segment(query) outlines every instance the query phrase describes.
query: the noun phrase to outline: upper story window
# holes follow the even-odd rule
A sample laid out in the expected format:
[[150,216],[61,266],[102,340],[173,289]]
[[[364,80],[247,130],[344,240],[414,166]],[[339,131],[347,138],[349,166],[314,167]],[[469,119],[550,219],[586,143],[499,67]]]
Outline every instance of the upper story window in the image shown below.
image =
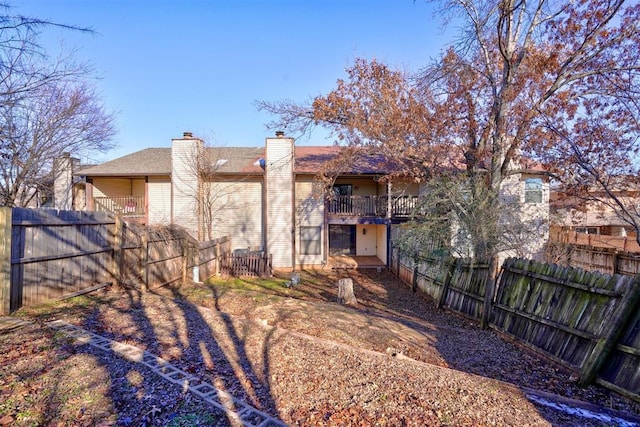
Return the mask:
[[542,191],[542,178],[528,178],[525,182],[525,195],[524,199],[525,203],[542,203],[543,196]]

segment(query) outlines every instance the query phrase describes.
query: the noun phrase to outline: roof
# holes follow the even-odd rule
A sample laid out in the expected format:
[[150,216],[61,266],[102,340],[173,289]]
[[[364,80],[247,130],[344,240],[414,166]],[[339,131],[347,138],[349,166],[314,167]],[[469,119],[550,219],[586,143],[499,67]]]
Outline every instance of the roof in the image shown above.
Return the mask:
[[[398,168],[384,159],[382,155],[362,154],[352,154],[348,161],[339,162],[340,155],[350,148],[332,145],[334,146],[295,146],[295,172],[301,174],[317,174],[331,162],[335,161],[334,168],[340,174],[353,174],[376,175],[387,173]],[[149,148],[97,165],[85,167],[75,172],[76,176],[147,176],[170,175],[172,169],[171,148]],[[216,174],[264,174],[259,160],[264,159],[265,147],[210,147],[206,149],[211,162],[218,165],[214,168]],[[539,164],[531,163],[522,165],[530,172],[535,172],[541,169]]]
[[[98,165],[84,167],[74,173],[80,176],[136,176],[171,175],[171,148],[148,148]],[[261,174],[265,171],[260,167],[260,159],[264,158],[265,147],[252,148],[248,147],[208,147],[207,152],[212,163],[218,163],[215,173],[228,174]],[[319,174],[323,165],[330,161],[337,159],[344,147],[334,146],[295,146],[295,173]],[[384,173],[383,166],[384,162],[375,156],[359,157],[354,166],[346,173],[363,174],[377,174]]]
[[148,148],[98,165],[83,168],[75,172],[74,175],[91,176],[136,176],[159,175],[171,175],[171,148]]

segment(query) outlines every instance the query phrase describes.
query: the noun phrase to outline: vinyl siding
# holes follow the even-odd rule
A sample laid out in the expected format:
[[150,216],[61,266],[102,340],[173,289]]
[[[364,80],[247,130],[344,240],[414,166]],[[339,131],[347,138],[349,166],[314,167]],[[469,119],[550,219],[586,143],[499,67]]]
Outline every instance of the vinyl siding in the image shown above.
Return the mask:
[[148,218],[149,224],[169,224],[171,221],[171,181],[169,176],[164,177],[149,177],[148,182]]
[[376,231],[377,227],[373,224],[358,224],[356,227],[356,256],[376,256],[376,244],[377,246]]
[[387,264],[387,225],[378,224],[377,227],[376,237],[377,241],[376,256],[381,260]]
[[289,138],[268,138],[266,142],[266,190],[267,198],[266,203],[267,207],[266,218],[267,229],[266,236],[267,250],[273,257],[273,268],[293,268],[293,262],[294,229],[293,216],[293,140]]
[[261,181],[238,181],[234,182],[217,182],[211,183],[211,201],[212,237],[217,238],[230,235],[233,249],[246,248],[257,248],[262,249],[263,243],[262,208],[262,201],[263,185]]
[[174,139],[172,142],[172,187],[173,203],[172,222],[183,227],[194,237],[198,238],[197,202],[198,190],[198,181],[193,168],[194,157],[197,152],[197,146],[202,143],[199,139]]
[[[296,208],[296,233],[295,233],[297,253],[296,258],[296,264],[302,266],[321,265],[324,259],[324,251],[326,234],[324,228],[324,201],[322,193],[314,194],[314,180],[310,177],[300,177],[295,184]],[[314,255],[302,254],[302,246],[300,241],[301,231],[301,227],[320,227],[320,246],[321,250],[320,254]]]
[[140,180],[142,183],[142,191],[138,194],[132,194],[132,180],[125,178],[93,178],[93,197],[113,197],[133,195],[144,195],[144,180]]

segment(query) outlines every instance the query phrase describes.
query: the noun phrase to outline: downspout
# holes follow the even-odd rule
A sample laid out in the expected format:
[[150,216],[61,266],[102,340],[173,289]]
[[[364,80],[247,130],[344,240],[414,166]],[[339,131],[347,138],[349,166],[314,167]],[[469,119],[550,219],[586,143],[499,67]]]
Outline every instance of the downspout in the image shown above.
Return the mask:
[[291,161],[292,163],[292,184],[291,188],[292,216],[292,228],[291,232],[292,252],[292,271],[296,271],[297,264],[296,249],[296,202],[295,195],[296,175],[294,171],[295,163],[295,147],[292,147]]
[[392,257],[391,248],[391,216],[392,218],[391,211],[392,207],[391,198],[391,193],[392,189],[391,178],[387,182],[387,222],[386,220],[387,226],[387,260],[386,264],[388,268],[391,264]]

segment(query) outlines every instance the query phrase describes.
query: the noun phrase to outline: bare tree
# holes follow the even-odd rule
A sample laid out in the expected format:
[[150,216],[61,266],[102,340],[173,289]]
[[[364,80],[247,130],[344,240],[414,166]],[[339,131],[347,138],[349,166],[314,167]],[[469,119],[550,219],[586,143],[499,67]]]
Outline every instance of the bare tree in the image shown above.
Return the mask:
[[53,158],[67,151],[79,156],[103,152],[114,147],[112,139],[115,134],[114,116],[107,112],[89,81],[93,71],[87,64],[80,64],[74,61],[72,55],[51,58],[38,43],[39,31],[47,27],[54,26],[86,32],[90,30],[12,14],[7,5],[0,5],[3,14],[0,18],[0,205],[11,206],[27,206],[41,189],[50,189]]
[[196,217],[197,227],[196,231],[198,240],[210,240],[220,236],[220,228],[227,229],[238,218],[242,215],[237,204],[239,199],[235,196],[240,190],[239,185],[247,180],[246,176],[239,177],[237,176],[227,177],[221,171],[230,159],[234,159],[235,155],[232,148],[216,147],[200,142],[193,145],[191,149],[186,152],[182,160],[188,171],[185,179],[193,180],[189,185],[190,192],[188,196],[191,200]]

